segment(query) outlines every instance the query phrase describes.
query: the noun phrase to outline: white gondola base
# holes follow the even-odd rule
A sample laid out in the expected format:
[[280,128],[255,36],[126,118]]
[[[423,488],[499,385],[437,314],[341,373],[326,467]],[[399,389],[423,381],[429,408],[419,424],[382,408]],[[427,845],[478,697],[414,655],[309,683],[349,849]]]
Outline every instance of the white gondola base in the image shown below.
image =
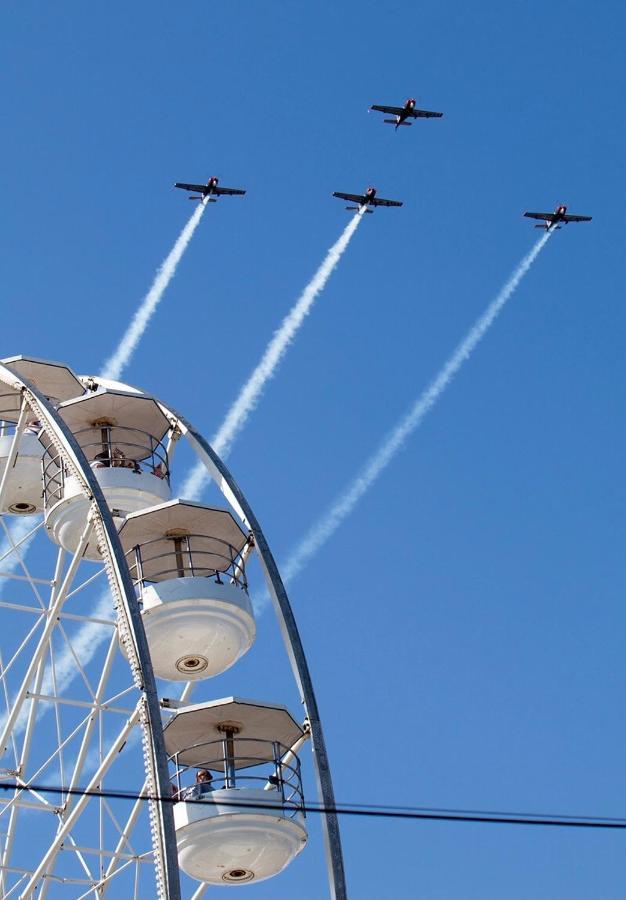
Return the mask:
[[256,635],[255,621],[248,593],[237,585],[225,582],[219,585],[212,578],[198,577],[184,577],[160,582],[145,588],[142,593],[143,607],[143,621],[155,675],[171,681],[199,680],[217,675],[228,669],[251,647]]
[[[2,506],[0,512],[16,515],[28,515],[43,511],[42,466],[42,457],[44,450],[42,445],[34,434],[23,434],[19,444],[19,450],[12,471],[9,476]],[[13,441],[13,435],[2,435],[0,439],[0,479],[3,475]]]
[[[264,880],[278,874],[301,852],[307,841],[307,833],[302,814],[290,808],[264,809],[264,805],[281,805],[279,792],[247,788],[213,790],[209,800],[192,803],[182,801],[173,806],[180,868],[192,878],[220,886],[242,884]],[[238,809],[227,803],[260,804],[252,809]]]
[[[112,467],[94,469],[108,507],[120,522],[128,513],[169,500],[171,492],[167,481],[149,473],[137,474],[129,469]],[[90,506],[90,500],[85,496],[77,479],[69,475],[65,480],[62,499],[55,503],[46,513],[46,528],[51,539],[69,552],[75,552],[85,527]],[[101,559],[95,540],[90,542],[84,555],[86,559],[97,560]]]

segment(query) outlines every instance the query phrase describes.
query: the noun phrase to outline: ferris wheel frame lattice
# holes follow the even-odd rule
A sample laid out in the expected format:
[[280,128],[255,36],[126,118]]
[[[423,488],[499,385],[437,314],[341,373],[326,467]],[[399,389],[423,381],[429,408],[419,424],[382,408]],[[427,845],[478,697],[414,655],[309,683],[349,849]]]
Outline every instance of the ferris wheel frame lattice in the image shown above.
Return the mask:
[[[119,889],[124,877],[126,895],[139,897],[153,863],[157,897],[178,900],[181,894],[173,804],[156,799],[170,796],[171,786],[162,721],[163,710],[136,591],[118,529],[120,524],[106,500],[92,464],[52,400],[7,360],[0,368],[0,393],[13,392],[17,399],[9,448],[0,476],[0,510],[29,420],[36,419],[41,429],[40,438],[77,482],[89,508],[87,525],[73,554],[59,547],[51,578],[33,575],[24,552],[37,529],[43,535],[43,525],[35,523],[26,541],[13,541],[11,536],[16,517],[2,516],[1,540],[10,545],[0,562],[0,577],[13,587],[31,589],[38,603],[0,601],[0,615],[37,619],[36,626],[26,628],[5,654],[0,630],[0,684],[6,711],[0,720],[1,752],[13,753],[13,765],[2,764],[1,779],[15,786],[0,797],[0,891],[5,897],[100,896]],[[334,900],[347,898],[341,845],[330,768],[311,676],[289,599],[267,541],[246,498],[221,459],[187,419],[155,399],[177,438],[187,439],[244,529],[248,531],[262,568],[306,716],[320,800],[330,895]],[[83,669],[67,628],[82,626],[104,628],[104,617],[70,605],[97,582],[99,572],[106,573],[115,620],[106,623],[112,630],[110,642],[103,642],[102,660],[94,660],[97,677]],[[133,756],[134,788],[141,795],[128,814],[91,794],[105,791],[105,778],[111,778],[132,751],[132,738],[140,730],[144,757]],[[56,664],[52,641],[64,641],[65,655],[76,659],[76,689],[66,689],[67,679]],[[39,835],[30,822],[45,820],[47,829],[40,856],[27,865],[19,861],[20,844],[36,842]],[[56,798],[29,792],[29,783],[44,783],[56,766],[61,787],[73,791]],[[95,574],[79,578],[86,549],[96,545],[102,559]],[[97,379],[82,379],[83,388],[111,387],[147,398],[135,388]],[[45,724],[45,713],[53,710],[56,732]],[[126,715],[121,728],[108,724],[119,714]],[[48,734],[50,743],[45,756],[39,736]],[[68,710],[74,717],[64,731],[62,717]],[[11,558],[17,574],[3,572]],[[201,884],[192,896],[199,898],[207,887]],[[192,682],[182,692],[181,701],[188,699]],[[134,846],[135,834],[143,841],[141,850]],[[85,787],[85,794],[75,797],[73,790]],[[44,590],[51,591],[47,605],[42,597]],[[149,822],[141,815],[148,806]],[[37,819],[32,810],[46,813]]]

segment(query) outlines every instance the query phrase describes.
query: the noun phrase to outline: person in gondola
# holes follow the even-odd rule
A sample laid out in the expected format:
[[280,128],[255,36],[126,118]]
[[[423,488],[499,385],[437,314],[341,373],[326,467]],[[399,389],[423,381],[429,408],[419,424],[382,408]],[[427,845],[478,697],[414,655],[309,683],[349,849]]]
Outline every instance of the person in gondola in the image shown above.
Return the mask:
[[199,769],[196,774],[196,783],[182,791],[182,799],[187,800],[195,800],[204,799],[207,794],[213,791],[213,787],[212,783],[213,777],[210,771],[206,769]]
[[203,794],[205,794],[213,791],[213,787],[212,783],[213,777],[210,771],[206,769],[201,769],[197,772],[196,779],[197,798],[201,798]]

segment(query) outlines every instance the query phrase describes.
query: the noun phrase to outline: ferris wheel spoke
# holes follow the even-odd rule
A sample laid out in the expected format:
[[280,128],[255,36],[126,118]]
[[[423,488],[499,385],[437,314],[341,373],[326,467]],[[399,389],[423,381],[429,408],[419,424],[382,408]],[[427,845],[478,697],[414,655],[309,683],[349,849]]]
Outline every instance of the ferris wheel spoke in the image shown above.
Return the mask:
[[[31,785],[37,782],[39,776],[54,758],[59,751],[55,751],[42,765],[39,770],[35,772],[26,780],[19,778],[16,786],[14,795],[6,804],[5,808],[0,811],[0,816],[10,809],[11,817],[9,821],[7,845],[10,852],[17,819],[17,809],[27,808],[58,814],[58,804],[53,804]],[[20,797],[27,792],[29,797],[33,797],[39,802],[35,803],[21,801]],[[65,744],[69,743],[72,737],[81,729],[83,722],[65,740]],[[7,852],[5,848],[5,857]]]
[[97,572],[88,578],[80,584],[69,593],[68,592],[67,600],[71,599],[74,595],[88,587],[95,581],[103,575],[105,571],[104,567],[101,567],[98,572]]
[[75,855],[84,871],[92,883],[97,882],[97,876],[94,876],[85,858],[84,852],[84,848],[78,846],[71,833],[68,836],[68,840],[71,846],[63,848],[68,852],[73,852]]
[[[123,860],[122,864],[111,873],[105,873],[99,881],[94,886],[97,891],[98,898],[104,896],[111,884],[115,887],[115,879],[126,870],[134,865],[135,871],[133,893],[133,898],[140,898],[139,887],[140,866],[145,865],[153,865],[150,857],[151,851],[148,852],[140,855],[121,854],[119,858]],[[88,896],[92,891],[87,891],[79,896],[76,900],[82,900]]]
[[[110,819],[113,824],[118,835],[121,836],[123,832],[123,828],[118,819],[115,815],[111,806],[107,799],[104,796],[102,799],[103,805]],[[128,847],[130,851],[130,857],[135,858],[137,855],[129,839],[128,843]],[[106,855],[110,857],[115,854],[110,850]]]
[[[24,530],[24,533],[16,539],[15,534],[10,530],[6,524],[4,515],[0,520],[3,529],[5,533],[5,547],[0,554],[0,562],[4,562],[8,557],[19,552],[23,548],[24,544],[28,544],[35,535],[43,526],[43,519],[37,516],[38,522],[29,530],[24,527],[30,523],[25,519],[19,523]],[[15,530],[19,530],[17,526]]]
[[[92,703],[95,703],[95,691],[86,672],[81,659],[74,646],[71,638],[59,622],[58,631],[63,639],[63,650],[61,650],[61,664],[63,668],[67,668],[68,663],[73,663],[74,667],[71,674],[71,678],[63,680],[72,682],[78,674],[91,699]],[[69,686],[64,683],[64,687]]]
[[126,696],[132,691],[136,690],[135,685],[131,685],[108,698],[101,704],[103,708],[107,709],[115,703],[121,699]]
[[134,712],[111,745],[109,750],[92,777],[83,794],[77,799],[56,835],[52,843],[43,857],[37,868],[32,874],[22,896],[26,898],[31,897],[43,875],[47,873],[54,862],[66,837],[72,830],[80,815],[90,800],[93,793],[97,791],[105,775],[113,763],[132,730],[139,721],[143,704],[141,700]]
[[[76,789],[82,775],[96,721],[96,709],[94,708],[88,720],[70,782],[70,792],[67,799],[67,808],[73,804],[74,796],[71,792]],[[115,633],[111,639],[103,666],[99,684],[96,690],[95,699],[96,703],[100,702],[104,694],[115,656],[117,652],[117,637]]]
[[[23,575],[17,575],[14,573],[0,571],[0,579],[4,579],[16,581],[25,581],[43,585],[50,588],[53,584],[53,581],[43,578],[39,578],[32,576],[28,577]],[[2,606],[8,605],[3,603]]]
[[[117,845],[105,873],[105,882],[119,871],[117,864],[119,860],[124,859],[126,855],[124,851],[126,847],[130,848],[132,853],[132,845],[130,841],[130,836],[136,825],[143,807],[146,802],[145,797],[147,793],[147,781],[146,781],[134,805],[125,825],[121,831]],[[103,893],[107,891],[108,882],[103,885]]]
[[12,708],[0,736],[0,750],[5,746],[9,735],[13,729],[21,712],[27,692],[40,661],[47,649],[49,639],[58,622],[57,616],[65,601],[66,595],[90,538],[92,531],[92,525],[89,521],[83,532],[77,549],[68,567],[62,582],[57,592],[56,585],[53,590],[44,628],[40,636],[38,643],[16,696],[13,700]]
[[[33,796],[41,798],[41,796],[32,785],[37,783],[40,776],[55,759],[60,750],[65,746],[69,745],[72,740],[80,731],[87,722],[89,717],[85,717],[65,738],[62,744],[54,750],[38,768],[26,779],[18,775],[16,787],[16,796],[7,802],[4,808],[0,812],[0,817],[5,814],[7,810],[13,806],[18,805],[17,801],[23,793],[28,792],[29,796]],[[48,801],[44,801],[44,805],[56,809],[56,807]]]
[[[40,579],[33,580],[24,559],[24,555],[23,551],[27,551],[33,538],[35,537],[36,533],[43,525],[42,519],[37,526],[16,541],[14,540],[12,532],[7,526],[5,522],[5,517],[1,515],[0,522],[4,530],[7,544],[9,549],[3,555],[2,560],[12,557],[9,561],[14,569],[21,569],[24,574],[25,579],[30,583],[34,593],[41,606],[44,606],[43,601],[36,585]],[[7,578],[12,578],[12,572],[3,574]]]
[[[1,650],[0,651],[0,680],[2,683],[2,693],[6,710],[6,717],[8,717],[10,710],[10,703],[7,682],[4,676],[4,665]],[[15,765],[15,770],[18,770],[18,756],[17,743],[14,733],[11,736],[11,748]]]
[[[16,771],[19,776],[23,773],[28,762],[36,717],[37,701],[31,701],[19,762],[15,751]],[[16,802],[10,810],[8,829],[2,860],[3,869],[8,865],[12,852],[19,812],[19,806]],[[40,690],[44,669],[44,659],[41,659],[36,673],[35,686],[36,690]],[[14,794],[14,800],[18,799],[21,793],[17,789]],[[11,736],[14,748],[16,748],[16,741],[14,735]]]
[[2,895],[5,900],[13,896],[17,896],[16,892],[20,886],[27,878],[27,873],[22,874],[18,881],[14,885],[12,888],[5,892],[4,889],[4,876],[6,871],[7,873],[14,872],[21,872],[21,870],[3,867],[1,884],[3,888],[3,893]]
[[[59,751],[57,755],[59,771],[59,785],[65,785],[64,758],[61,723],[61,712],[62,704],[57,702],[53,703],[56,734],[56,740]],[[57,688],[56,669],[52,642],[48,646],[49,663],[52,691],[52,696],[57,697],[58,692]]]

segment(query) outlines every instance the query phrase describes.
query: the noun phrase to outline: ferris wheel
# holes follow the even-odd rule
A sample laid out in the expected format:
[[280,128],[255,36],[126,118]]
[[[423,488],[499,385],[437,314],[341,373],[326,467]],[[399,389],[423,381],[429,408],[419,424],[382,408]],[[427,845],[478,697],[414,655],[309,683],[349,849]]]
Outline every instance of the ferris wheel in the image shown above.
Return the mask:
[[[346,898],[341,846],[329,764],[311,678],[291,607],[270,549],[248,502],[221,460],[187,420],[155,398],[129,386],[76,375],[66,365],[17,356],[0,362],[0,809],[0,895],[4,897],[199,897],[211,886],[235,886],[276,876],[307,846],[306,793],[298,753],[310,742],[322,814],[330,897]],[[227,670],[252,647],[257,632],[245,569],[252,556],[259,558],[305,713],[304,720],[264,698],[211,697],[209,678]],[[171,473],[178,442],[188,441],[227,503],[215,508],[172,496]]]

